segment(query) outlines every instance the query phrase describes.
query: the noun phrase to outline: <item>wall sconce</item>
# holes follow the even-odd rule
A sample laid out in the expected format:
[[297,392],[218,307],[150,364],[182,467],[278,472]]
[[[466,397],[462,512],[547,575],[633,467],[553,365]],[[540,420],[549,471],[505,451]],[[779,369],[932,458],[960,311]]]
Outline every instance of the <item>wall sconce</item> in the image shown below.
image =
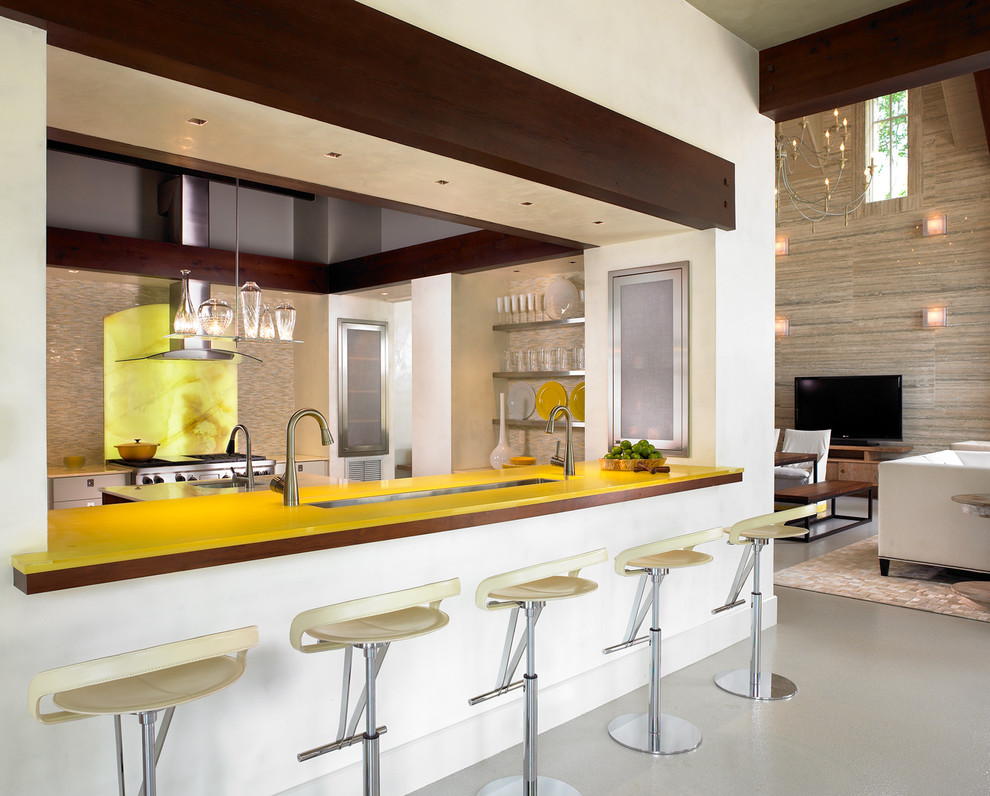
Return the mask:
[[789,319],[780,317],[775,318],[775,337],[785,336],[789,336]]
[[923,309],[922,314],[923,328],[943,327],[947,327],[947,307],[942,306],[940,307],[931,307]]
[[923,236],[942,235],[946,234],[947,228],[947,218],[945,214],[927,217],[922,221],[922,232]]
[[777,238],[775,242],[775,255],[780,256],[789,254],[789,238],[787,237]]

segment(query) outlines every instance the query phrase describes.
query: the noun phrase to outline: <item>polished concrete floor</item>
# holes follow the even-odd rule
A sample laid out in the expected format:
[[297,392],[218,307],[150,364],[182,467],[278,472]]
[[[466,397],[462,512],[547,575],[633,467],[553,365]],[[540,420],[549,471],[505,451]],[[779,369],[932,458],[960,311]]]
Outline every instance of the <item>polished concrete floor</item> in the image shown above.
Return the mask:
[[[541,773],[564,780],[587,796],[635,796],[664,793],[689,794],[873,795],[990,794],[990,624],[779,587],[778,625],[763,636],[774,670],[797,682],[799,693],[789,701],[756,703],[721,691],[711,681],[716,673],[748,663],[749,642],[743,642],[663,678],[662,710],[689,720],[701,727],[705,739],[695,752],[656,758],[620,747],[608,737],[606,726],[615,715],[643,710],[646,703],[645,687],[540,735]],[[521,744],[418,791],[415,796],[467,796],[495,778],[521,773]],[[778,542],[775,553],[775,570],[875,534],[869,524],[813,543]],[[848,508],[858,512],[864,499],[849,498]]]

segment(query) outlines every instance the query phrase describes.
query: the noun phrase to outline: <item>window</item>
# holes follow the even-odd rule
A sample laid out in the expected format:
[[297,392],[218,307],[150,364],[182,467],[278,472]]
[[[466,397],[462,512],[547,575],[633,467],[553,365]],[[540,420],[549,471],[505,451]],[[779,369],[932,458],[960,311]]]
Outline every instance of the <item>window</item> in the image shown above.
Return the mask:
[[866,161],[868,165],[871,158],[874,165],[874,176],[869,190],[868,201],[875,202],[908,195],[908,93],[907,90],[869,100],[866,104]]

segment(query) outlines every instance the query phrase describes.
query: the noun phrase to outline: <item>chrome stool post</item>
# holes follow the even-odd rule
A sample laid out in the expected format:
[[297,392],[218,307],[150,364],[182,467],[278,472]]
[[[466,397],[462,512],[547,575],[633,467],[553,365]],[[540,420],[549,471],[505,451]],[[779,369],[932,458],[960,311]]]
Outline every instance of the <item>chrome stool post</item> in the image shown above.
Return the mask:
[[[650,645],[649,699],[647,712],[624,714],[612,720],[608,727],[609,735],[619,744],[631,749],[655,755],[678,754],[696,749],[702,741],[702,734],[694,724],[676,716],[661,713],[660,708],[662,632],[660,626],[659,593],[660,585],[671,569],[700,565],[711,561],[713,556],[693,550],[694,546],[721,538],[724,532],[720,527],[679,536],[623,551],[616,558],[616,573],[625,576],[641,575],[624,641],[605,649],[602,654],[610,654],[648,641]],[[635,637],[651,608],[651,624],[648,636]],[[650,591],[644,600],[646,584],[650,583]]]
[[[597,583],[577,576],[582,567],[605,561],[607,554],[604,548],[588,553],[492,576],[481,582],[476,590],[476,603],[481,610],[511,609],[504,647],[496,687],[490,691],[469,700],[470,706],[524,687],[523,774],[497,779],[482,788],[477,796],[564,796],[581,796],[572,785],[538,774],[538,679],[535,660],[535,626],[547,601],[575,597],[597,590]],[[513,654],[512,645],[520,611],[525,615],[525,632]],[[521,681],[510,682],[521,660],[522,652],[526,652],[526,670]]]
[[[305,653],[344,649],[344,659],[338,732],[334,741],[298,754],[296,759],[301,762],[362,742],[363,792],[366,796],[379,796],[381,789],[379,740],[388,727],[377,725],[377,699],[376,680],[391,642],[417,637],[440,629],[448,624],[449,616],[438,608],[442,600],[460,594],[460,581],[453,579],[308,610],[295,617],[290,628],[290,642],[296,650]],[[348,711],[353,651],[356,647],[364,652],[365,686],[348,722]],[[363,713],[365,717],[365,731],[357,734],[357,725]]]
[[727,530],[730,544],[747,545],[734,586],[737,590],[734,597],[731,593],[727,603],[734,603],[742,586],[739,576],[751,567],[753,575],[753,587],[751,609],[751,646],[749,668],[721,672],[714,679],[717,686],[730,693],[753,700],[767,701],[788,699],[797,693],[797,686],[788,678],[762,669],[762,604],[760,555],[769,540],[801,536],[807,532],[805,528],[785,525],[790,521],[810,516],[826,509],[825,503],[817,503],[747,519],[737,523]]

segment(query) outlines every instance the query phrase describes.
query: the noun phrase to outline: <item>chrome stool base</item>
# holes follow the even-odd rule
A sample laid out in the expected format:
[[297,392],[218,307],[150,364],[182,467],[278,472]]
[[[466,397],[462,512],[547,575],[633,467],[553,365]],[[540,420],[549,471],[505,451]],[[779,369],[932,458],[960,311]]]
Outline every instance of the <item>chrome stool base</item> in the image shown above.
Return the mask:
[[[516,775],[499,779],[487,784],[478,792],[478,796],[519,796],[526,793],[522,775]],[[565,782],[545,776],[537,776],[537,791],[540,796],[581,796],[578,790]]]
[[660,730],[658,743],[652,745],[649,730],[649,718],[647,713],[628,713],[613,719],[608,726],[609,735],[618,743],[627,748],[656,755],[677,754],[692,751],[700,746],[702,739],[702,733],[695,725],[681,718],[667,714],[660,714]]
[[751,674],[749,669],[739,669],[720,673],[715,678],[716,685],[725,691],[746,698],[764,701],[789,699],[797,693],[797,687],[795,683],[787,678],[780,675],[767,672],[760,673],[755,684],[751,682]]

